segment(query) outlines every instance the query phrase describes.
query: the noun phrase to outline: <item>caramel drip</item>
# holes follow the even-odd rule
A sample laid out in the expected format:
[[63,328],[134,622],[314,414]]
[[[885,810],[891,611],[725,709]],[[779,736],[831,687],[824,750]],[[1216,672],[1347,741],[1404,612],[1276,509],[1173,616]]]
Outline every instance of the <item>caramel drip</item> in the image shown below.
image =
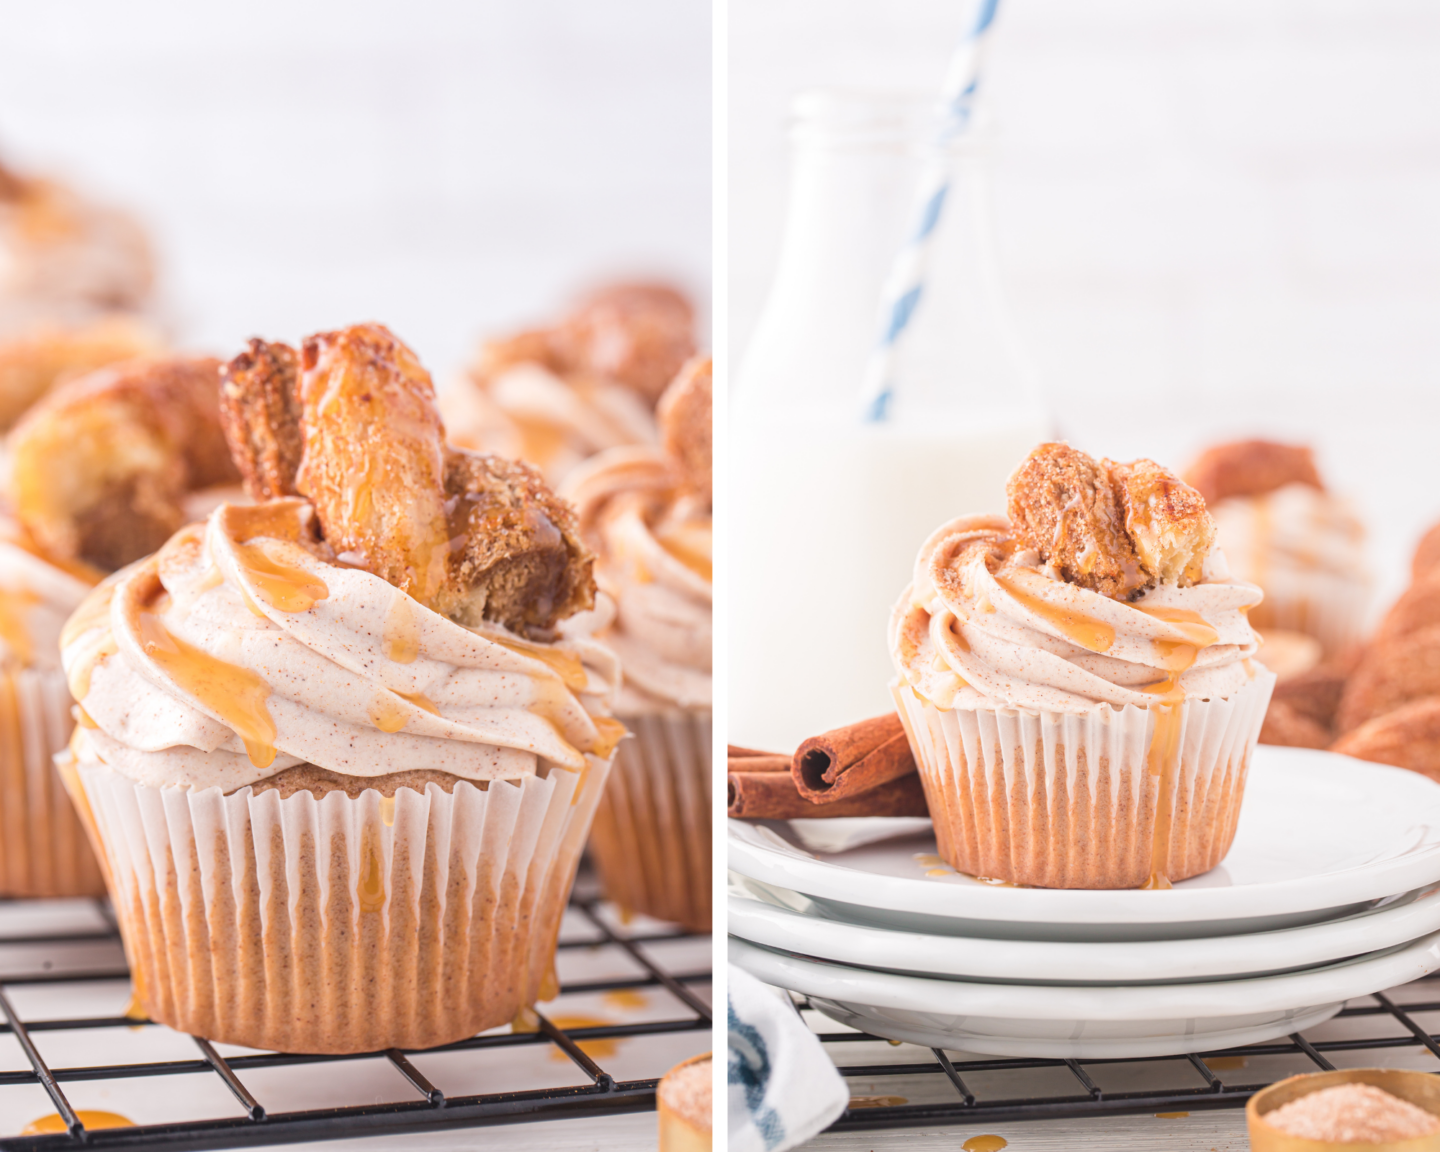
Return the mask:
[[422,693],[407,693],[395,691],[395,695],[417,707],[436,716],[440,715],[438,707],[426,696]]
[[1218,631],[1197,612],[1187,609],[1156,605],[1149,605],[1142,602],[1131,605],[1134,609],[1161,621],[1173,625],[1182,633],[1187,643],[1197,648],[1204,648],[1214,644],[1218,639]]
[[511,1023],[512,1034],[532,1034],[539,1032],[539,1023],[538,1016],[533,1006],[521,1006]]
[[592,717],[599,738],[589,751],[600,759],[608,759],[628,731],[621,721],[608,717]]
[[78,702],[75,706],[76,719],[79,726],[90,729],[95,729],[99,726],[84,709]]
[[[117,1113],[98,1110],[77,1110],[76,1116],[87,1131],[128,1127],[135,1127],[134,1122]],[[18,1134],[25,1136],[64,1133],[68,1131],[65,1121],[57,1112],[40,1117],[28,1124]]]
[[376,728],[385,733],[395,733],[404,728],[411,714],[404,704],[383,689],[372,701],[368,709],[369,718]]
[[92,629],[107,624],[116,588],[115,582],[109,581],[98,586],[88,594],[61,629],[60,644],[62,649],[71,646],[79,636]]
[[378,912],[382,909],[386,899],[386,892],[383,860],[379,849],[373,842],[371,835],[367,833],[362,846],[361,874],[357,888],[357,898],[362,912]]
[[27,608],[39,602],[39,596],[27,590],[0,591],[0,638],[9,649],[15,660],[24,665],[30,664],[34,654],[34,643],[25,617]]
[[[1174,805],[1170,798],[1178,769],[1184,693],[1179,684],[1183,668],[1171,670],[1165,679],[1141,690],[1161,698],[1154,709],[1155,726],[1147,754],[1147,772],[1157,780],[1155,813],[1152,834],[1152,860],[1150,877],[1142,887],[1146,889],[1167,889],[1173,886],[1167,874],[1172,838]],[[1196,650],[1191,648],[1191,664]]]
[[702,523],[684,522],[659,526],[654,532],[655,538],[665,551],[708,582],[713,580],[713,539],[711,522]]
[[51,555],[37,543],[28,531],[12,525],[9,531],[0,536],[6,542],[58,569],[74,577],[81,582],[92,587],[99,584],[105,577],[105,573],[82,561]]
[[391,661],[403,664],[413,663],[418,656],[420,648],[419,626],[415,614],[411,597],[399,591],[392,600],[386,615],[383,635],[386,654]]
[[277,611],[295,613],[307,611],[318,601],[328,598],[328,587],[320,578],[300,567],[285,562],[274,555],[276,543],[260,538],[234,547],[236,557],[249,583],[262,601]]
[[257,504],[231,505],[226,512],[226,529],[235,534],[235,538],[249,541],[261,536],[300,544],[306,537],[303,516],[307,505],[297,500],[269,501]]
[[269,685],[252,671],[220,660],[170,632],[157,615],[140,613],[139,626],[143,650],[183,690],[197,699],[233,729],[242,741],[252,764],[260,768],[268,767],[275,758],[276,725],[265,703],[271,692]]
[[544,973],[537,994],[538,1000],[547,1002],[556,998],[560,994],[561,986],[555,961],[553,956]]
[[502,637],[488,632],[479,633],[483,638],[517,653],[537,660],[545,664],[560,677],[566,687],[576,692],[584,691],[588,683],[588,676],[579,657],[551,646],[535,643],[511,636]]
[[73,698],[80,702],[88,695],[94,669],[109,656],[118,652],[118,645],[113,634],[107,632],[106,636],[88,653],[86,658],[71,669],[68,676],[68,683]]
[[1015,580],[997,575],[995,579],[1002,589],[1022,606],[1050,624],[1067,639],[1081,647],[1094,652],[1105,653],[1114,643],[1115,629],[1110,625],[1080,612],[1052,604],[1040,597],[1023,589]]
[[121,1014],[124,1019],[140,1022],[149,1020],[149,1015],[137,991],[133,989],[125,1010]]
[[379,813],[383,824],[387,827],[394,827],[396,799],[393,795],[379,797]]
[[847,1106],[850,1110],[885,1107],[901,1106],[909,1102],[908,1098],[900,1096],[886,1095],[852,1095]]
[[[577,1046],[593,1059],[598,1060],[616,1057],[621,1038],[596,1038],[576,1041]],[[552,1023],[562,1030],[605,1027],[611,1026],[614,1022],[592,1017],[578,1016],[552,1016]],[[549,1054],[551,1060],[568,1061],[569,1057],[556,1046],[552,1045]]]
[[263,611],[255,602],[245,587],[240,586],[238,590],[243,603],[249,612],[256,617],[262,619],[268,619]]
[[622,1010],[639,1010],[649,1006],[649,1000],[644,994],[633,988],[621,988],[609,990],[602,994],[602,1000],[612,1006]]
[[998,1152],[1008,1146],[1008,1142],[1005,1138],[991,1134],[983,1134],[967,1139],[962,1145],[962,1152]]
[[925,875],[929,877],[943,877],[957,874],[953,870],[947,867],[937,867],[926,870]]

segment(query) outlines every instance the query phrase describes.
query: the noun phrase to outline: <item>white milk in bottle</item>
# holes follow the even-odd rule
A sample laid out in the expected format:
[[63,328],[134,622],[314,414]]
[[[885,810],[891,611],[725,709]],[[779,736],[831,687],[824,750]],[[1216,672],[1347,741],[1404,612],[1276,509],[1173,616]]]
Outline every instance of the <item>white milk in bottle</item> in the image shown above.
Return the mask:
[[729,742],[785,752],[810,735],[894,709],[886,686],[893,673],[886,643],[888,613],[911,576],[918,547],[935,527],[961,513],[1004,510],[1004,483],[1010,472],[1051,431],[1009,324],[996,281],[984,181],[985,155],[983,132],[950,145],[951,185],[920,302],[895,362],[896,395],[885,423],[864,423],[860,395],[866,359],[873,345],[882,281],[910,223],[933,113],[930,100],[829,91],[804,94],[795,103],[792,187],[784,246],[767,306],[736,380],[730,432],[729,600]]

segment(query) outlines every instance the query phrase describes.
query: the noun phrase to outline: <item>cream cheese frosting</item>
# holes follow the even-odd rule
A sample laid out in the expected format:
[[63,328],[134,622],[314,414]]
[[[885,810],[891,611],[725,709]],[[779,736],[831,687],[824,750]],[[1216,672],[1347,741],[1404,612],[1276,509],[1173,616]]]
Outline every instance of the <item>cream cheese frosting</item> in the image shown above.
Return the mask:
[[1217,526],[1217,539],[1237,577],[1263,586],[1271,597],[1302,590],[1312,580],[1332,580],[1350,589],[1370,582],[1364,556],[1364,528],[1346,501],[1306,483],[1290,483],[1265,494],[1222,499],[1209,507]]
[[595,623],[621,660],[625,684],[617,707],[622,713],[651,710],[660,705],[692,709],[712,706],[712,519],[709,504],[684,490],[676,467],[660,448],[634,446],[605,452],[586,462],[567,482],[564,494],[578,506],[582,534],[597,554],[597,582],[613,602],[613,619],[602,615]]
[[25,544],[19,528],[12,523],[0,521],[0,652],[6,662],[44,670],[57,670],[60,666],[60,635],[65,622],[91,591],[93,582],[47,560]]
[[1211,551],[1200,581],[1187,587],[1161,583],[1127,603],[1066,582],[1034,553],[1014,548],[1004,516],[963,516],[936,529],[918,552],[913,579],[892,611],[888,638],[899,678],[942,711],[953,707],[1080,711],[1103,705],[1144,707],[1191,698],[1226,698],[1250,680],[1259,640],[1245,614],[1263,598],[1260,587],[1229,579],[1222,553]]
[[202,524],[181,529],[159,553],[111,576],[88,597],[60,636],[64,667],[81,709],[77,751],[144,785],[236,789],[303,762],[351,776],[378,776],[404,769],[436,769],[473,781],[520,778],[552,765],[578,771],[611,754],[624,729],[608,712],[621,675],[614,654],[576,627],[555,643],[535,643],[496,626],[466,628],[424,607],[376,575],[327,558],[310,541],[313,511],[305,500],[286,499],[253,506],[223,504]]

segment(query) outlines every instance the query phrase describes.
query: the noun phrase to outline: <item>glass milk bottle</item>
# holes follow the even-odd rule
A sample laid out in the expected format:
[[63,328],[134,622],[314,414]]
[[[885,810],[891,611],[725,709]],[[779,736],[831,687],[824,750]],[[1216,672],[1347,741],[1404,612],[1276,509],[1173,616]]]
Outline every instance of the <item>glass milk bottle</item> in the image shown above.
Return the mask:
[[968,512],[1003,512],[1006,476],[1051,429],[1000,296],[987,197],[987,148],[982,128],[946,146],[951,186],[924,277],[924,289],[894,362],[895,393],[885,423],[865,423],[861,396],[866,362],[874,346],[882,283],[914,221],[923,165],[933,154],[934,99],[817,90],[797,97],[792,112],[793,170],[787,222],[778,268],[764,312],[737,374],[730,419],[729,741],[745,746],[788,751],[809,735],[892,710],[886,627],[890,609],[909,581],[919,545],[943,521]]

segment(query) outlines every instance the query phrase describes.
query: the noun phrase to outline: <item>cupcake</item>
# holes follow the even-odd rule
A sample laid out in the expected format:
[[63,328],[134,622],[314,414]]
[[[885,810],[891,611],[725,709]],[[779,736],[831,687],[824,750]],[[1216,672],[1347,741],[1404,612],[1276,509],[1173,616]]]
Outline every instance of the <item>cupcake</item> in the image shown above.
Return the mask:
[[1348,503],[1325,489],[1309,448],[1252,439],[1207,448],[1185,473],[1186,480],[1202,495],[1216,523],[1217,539],[1236,578],[1261,586],[1266,598],[1250,615],[1251,624],[1267,637],[1276,629],[1313,636],[1328,657],[1361,639],[1373,581],[1364,563],[1364,528]]
[[81,606],[62,636],[63,662],[82,717],[64,767],[103,854],[137,993],[149,1016],[187,1033],[258,1048],[323,1054],[437,1046],[513,1020],[526,1006],[557,991],[552,961],[562,913],[621,725],[607,715],[619,670],[609,650],[561,622],[594,604],[593,561],[575,535],[574,515],[527,466],[446,448],[428,373],[389,331],[373,323],[309,337],[300,349],[257,341],[225,369],[221,417],[253,505],[221,504],[204,523],[181,528],[157,553],[111,576]]
[[565,488],[579,510],[581,531],[598,556],[597,578],[608,597],[596,625],[620,658],[625,677],[616,712],[634,737],[620,745],[615,768],[597,814],[589,846],[606,895],[626,912],[639,912],[702,932],[711,930],[711,736],[712,732],[711,611],[711,367],[709,359],[689,363],[658,404],[664,446],[614,448],[581,465]]
[[88,201],[62,183],[20,175],[0,165],[0,431],[11,426],[24,410],[58,381],[123,359],[158,352],[162,344],[153,327],[139,315],[147,308],[154,276],[148,241],[137,223],[117,210]]
[[655,405],[663,391],[695,349],[694,316],[690,302],[674,288],[659,284],[616,284],[589,295],[558,324],[484,342],[475,366],[440,398],[449,433],[457,445],[526,460],[539,468],[556,484],[580,461],[608,447],[656,443]]
[[1215,527],[1199,494],[1152,461],[1099,462],[1061,443],[1037,447],[1009,479],[1008,516],[967,515],[938,528],[920,548],[912,580],[893,610],[888,637],[898,677],[891,685],[914,752],[942,857],[960,872],[1014,884],[1060,888],[1164,887],[1217,866],[1233,840],[1248,767],[1275,677],[1254,658],[1258,641],[1245,616],[1263,597],[1258,587],[1230,579],[1214,540]]
[[104,890],[100,872],[52,761],[70,738],[72,701],[60,663],[60,627],[102,576],[151,552],[188,519],[187,508],[199,489],[240,479],[226,450],[219,420],[219,361],[197,358],[136,361],[90,375],[54,390],[29,412],[7,439],[9,467],[4,494],[15,520],[5,522],[0,547],[0,637],[4,643],[5,691],[0,701],[0,894],[32,896],[96,895]]

